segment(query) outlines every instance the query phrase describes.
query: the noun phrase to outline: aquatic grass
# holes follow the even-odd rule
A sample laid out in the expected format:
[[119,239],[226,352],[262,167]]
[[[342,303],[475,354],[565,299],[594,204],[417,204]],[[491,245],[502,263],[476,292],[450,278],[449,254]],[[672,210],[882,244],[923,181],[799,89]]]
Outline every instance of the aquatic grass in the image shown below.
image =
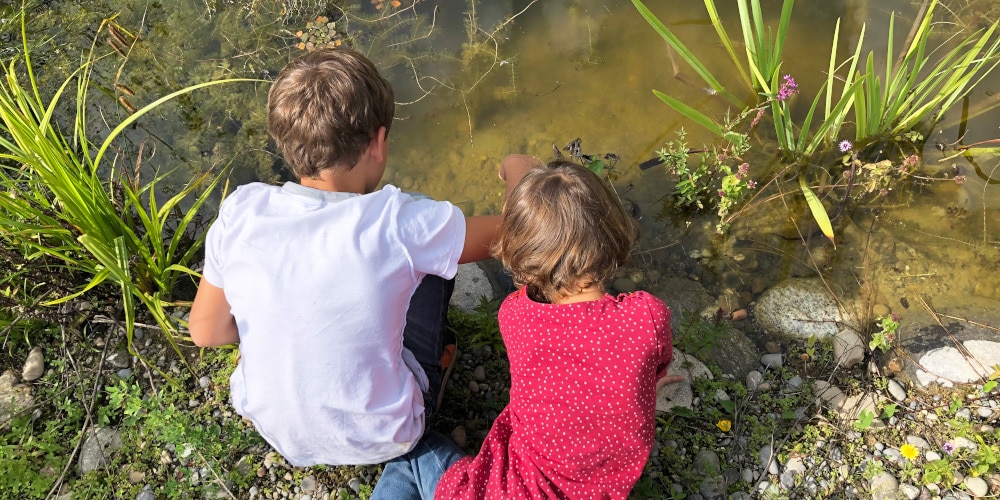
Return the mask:
[[[123,131],[144,115],[169,100],[212,85],[260,81],[253,79],[224,79],[189,86],[160,98],[122,120],[99,144],[88,138],[87,110],[91,68],[96,60],[92,49],[85,59],[61,84],[47,103],[42,97],[26,41],[20,66],[17,57],[3,64],[4,80],[0,86],[0,177],[0,221],[5,244],[23,247],[26,258],[52,257],[65,263],[70,270],[90,275],[89,281],[74,293],[46,302],[49,306],[76,298],[107,282],[119,287],[125,318],[125,327],[129,353],[139,356],[132,342],[139,304],[154,318],[166,339],[180,355],[178,321],[169,314],[175,288],[182,277],[198,275],[189,267],[202,245],[205,234],[196,235],[193,227],[201,210],[229,169],[200,174],[160,205],[157,187],[166,175],[161,174],[142,186],[137,174],[129,175],[120,154],[109,160],[106,153],[116,145]],[[76,86],[73,131],[63,135],[52,121],[73,82]],[[22,12],[22,41],[27,39]],[[26,85],[18,75],[22,71],[28,76]]]
[[[667,26],[653,15],[641,0],[632,0],[638,11],[675,52],[679,54],[711,88],[733,105],[742,107],[741,116],[749,116],[748,110],[759,110],[750,128],[757,124],[766,109],[770,110],[777,144],[781,154],[800,170],[791,174],[805,174],[811,163],[808,158],[834,150],[843,138],[844,127],[853,126],[854,145],[860,150],[872,143],[897,140],[915,131],[933,127],[955,103],[967,96],[1000,62],[1000,37],[995,37],[997,23],[961,39],[950,48],[946,46],[958,36],[953,36],[932,50],[929,46],[934,25],[933,16],[938,0],[925,0],[899,56],[893,62],[895,14],[890,16],[884,73],[876,68],[874,51],[869,51],[862,64],[861,48],[865,40],[866,26],[862,25],[855,50],[845,61],[837,63],[837,55],[840,39],[840,19],[836,22],[825,82],[813,97],[805,117],[798,124],[790,109],[790,97],[799,91],[792,72],[783,65],[783,51],[794,0],[784,0],[775,36],[764,25],[759,0],[739,0],[737,4],[745,49],[744,57],[739,55],[723,25],[714,1],[705,0],[705,6],[714,28],[742,83],[756,92],[756,102],[745,108]],[[673,97],[654,90],[655,95],[678,113],[704,127],[721,140],[725,130],[715,119]],[[800,176],[800,187],[814,216],[828,238],[833,239],[828,215]]]

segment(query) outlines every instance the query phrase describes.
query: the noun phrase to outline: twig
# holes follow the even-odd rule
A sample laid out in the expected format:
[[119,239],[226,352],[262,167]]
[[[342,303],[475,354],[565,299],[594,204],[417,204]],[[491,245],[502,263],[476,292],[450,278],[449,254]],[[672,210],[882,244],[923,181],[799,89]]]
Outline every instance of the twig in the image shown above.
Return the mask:
[[[72,465],[75,457],[82,444],[86,436],[88,428],[92,420],[92,411],[100,381],[100,375],[106,358],[108,346],[111,342],[105,342],[104,348],[95,374],[95,379],[89,403],[85,402],[85,419],[78,438],[74,447],[67,459],[66,464],[46,496],[46,499],[52,498],[62,484],[69,469]],[[79,374],[79,370],[71,353],[66,346],[65,327],[61,326],[61,332],[64,349],[69,360],[75,371]]]

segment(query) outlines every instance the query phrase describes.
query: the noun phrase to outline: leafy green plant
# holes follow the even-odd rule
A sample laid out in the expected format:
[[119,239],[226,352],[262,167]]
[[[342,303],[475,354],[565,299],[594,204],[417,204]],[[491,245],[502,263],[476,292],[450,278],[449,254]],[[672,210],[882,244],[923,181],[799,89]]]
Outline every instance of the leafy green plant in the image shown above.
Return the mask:
[[877,348],[887,353],[892,347],[892,345],[896,338],[896,332],[899,327],[898,319],[896,315],[892,314],[890,315],[881,317],[877,319],[879,329],[873,332],[869,345],[870,350],[875,351]]
[[866,430],[872,425],[874,421],[875,413],[867,409],[863,409],[860,413],[857,420],[853,424],[856,429],[861,431]]
[[469,313],[457,308],[449,308],[448,314],[449,328],[455,333],[459,343],[459,348],[474,347],[488,345],[496,352],[501,353],[506,352],[500,333],[497,317],[499,306],[499,300],[487,300],[484,296],[473,312]]
[[[89,282],[77,292],[46,303],[52,305],[75,298],[108,281],[119,288],[124,312],[129,351],[138,356],[131,342],[139,304],[154,318],[176,351],[179,326],[168,311],[179,278],[196,275],[188,266],[203,243],[204,233],[196,236],[190,231],[201,209],[224,175],[201,174],[164,202],[156,187],[166,175],[161,174],[142,186],[137,174],[126,173],[124,158],[107,158],[123,131],[162,103],[204,87],[252,79],[226,79],[198,84],[175,91],[134,112],[111,130],[98,144],[90,140],[87,116],[93,49],[81,65],[67,78],[48,101],[43,99],[36,79],[29,49],[24,41],[23,66],[15,58],[4,64],[4,80],[0,88],[0,161],[0,186],[6,195],[0,197],[0,234],[7,241],[27,249],[28,259],[44,257],[60,261],[72,271],[90,275]],[[72,133],[66,135],[55,127],[54,119],[68,88],[75,83],[75,116]],[[22,14],[22,37],[26,41],[25,22]],[[18,75],[27,74],[27,85]]]

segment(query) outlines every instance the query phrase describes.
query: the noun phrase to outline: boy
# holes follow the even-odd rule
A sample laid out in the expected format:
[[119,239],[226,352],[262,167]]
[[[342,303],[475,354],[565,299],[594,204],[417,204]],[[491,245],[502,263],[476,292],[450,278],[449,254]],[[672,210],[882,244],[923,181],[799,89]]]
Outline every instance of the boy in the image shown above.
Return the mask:
[[[486,259],[500,220],[499,216],[466,217],[451,203],[416,199],[391,186],[375,191],[384,172],[394,105],[392,88],[367,58],[351,49],[313,51],[288,64],[278,75],[268,95],[268,128],[279,150],[300,181],[275,187],[254,182],[239,188],[225,200],[207,237],[205,270],[191,310],[188,329],[198,346],[216,346],[240,342],[241,359],[231,378],[232,402],[237,412],[249,418],[263,437],[294,466],[380,463],[405,454],[415,447],[423,434],[426,415],[434,411],[442,376],[440,364],[447,306],[458,264]],[[507,192],[537,160],[515,154],[505,159]]]

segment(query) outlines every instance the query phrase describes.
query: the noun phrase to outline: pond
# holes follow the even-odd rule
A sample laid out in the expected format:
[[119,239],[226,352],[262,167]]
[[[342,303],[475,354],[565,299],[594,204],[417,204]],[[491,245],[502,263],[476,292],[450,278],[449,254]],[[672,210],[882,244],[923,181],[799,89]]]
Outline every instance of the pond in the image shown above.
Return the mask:
[[[267,81],[306,44],[335,43],[347,34],[386,71],[397,90],[397,120],[393,126],[386,182],[454,202],[468,214],[499,213],[502,191],[495,168],[505,153],[522,152],[548,159],[577,138],[585,154],[618,156],[609,176],[620,196],[634,209],[643,231],[635,265],[618,285],[628,287],[630,282],[667,296],[670,276],[699,282],[726,312],[747,307],[761,290],[790,277],[824,274],[845,300],[862,299],[902,311],[917,297],[939,308],[974,298],[1000,301],[1000,185],[1000,155],[985,147],[960,155],[955,147],[1000,138],[1000,111],[994,110],[1000,70],[993,73],[919,142],[921,162],[910,179],[896,184],[886,196],[855,197],[837,220],[837,248],[818,233],[794,181],[767,183],[751,193],[751,204],[719,235],[713,210],[698,213],[674,209],[671,195],[675,180],[665,166],[639,169],[683,129],[692,148],[712,140],[710,134],[657,99],[654,88],[714,116],[723,117],[728,103],[698,81],[683,61],[672,62],[668,47],[628,0],[427,1],[395,7],[388,1],[344,2],[346,11],[319,0],[251,0],[103,1],[46,3],[30,29],[32,38],[57,37],[44,51],[46,65],[73,69],[93,39],[98,54],[106,55],[93,74],[104,97],[101,116],[110,123],[181,86],[224,77],[253,77],[266,82],[231,84],[198,91],[158,109],[129,132],[133,145],[123,151],[126,157],[142,157],[144,168],[171,169],[180,182],[201,171],[234,162],[232,186],[255,180],[278,181],[290,178],[269,146],[264,125]],[[802,115],[825,79],[834,29],[840,18],[840,53],[850,54],[864,25],[866,50],[875,50],[883,67],[890,14],[895,11],[897,49],[911,25],[921,2],[841,0],[832,2],[802,1],[795,5],[782,72],[794,76],[803,92],[791,103],[794,114]],[[647,1],[649,6],[718,76],[735,77],[701,2]],[[938,29],[975,28],[996,16],[990,1],[953,1]],[[782,167],[772,135],[760,128],[752,137],[749,177],[763,179]],[[719,13],[736,37],[739,32],[735,5]],[[768,23],[777,23],[781,1],[762,1]],[[118,33],[97,26],[117,11]],[[10,21],[4,27],[4,45],[12,41]],[[106,125],[92,122],[96,134]]]

